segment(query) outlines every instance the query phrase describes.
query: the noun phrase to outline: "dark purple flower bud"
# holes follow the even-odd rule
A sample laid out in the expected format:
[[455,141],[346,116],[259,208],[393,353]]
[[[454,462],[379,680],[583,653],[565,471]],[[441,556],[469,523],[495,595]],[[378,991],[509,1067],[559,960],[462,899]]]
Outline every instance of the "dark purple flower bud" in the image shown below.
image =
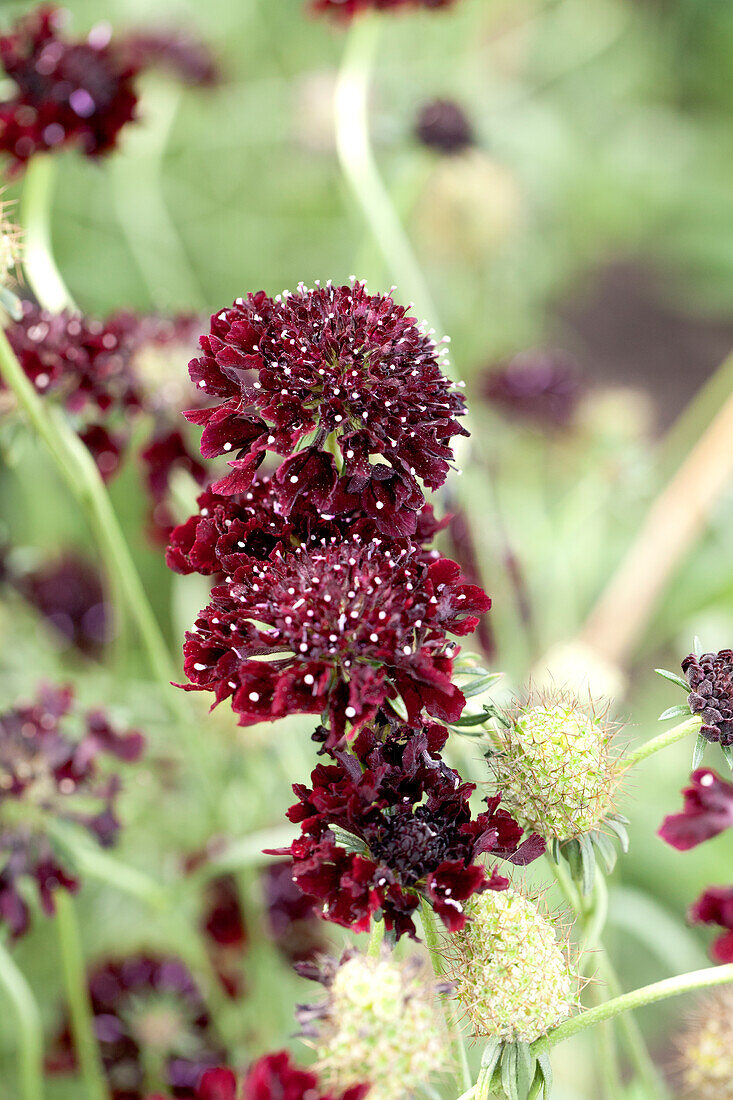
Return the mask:
[[533,423],[545,429],[567,428],[571,423],[583,390],[581,378],[577,365],[564,353],[537,350],[518,355],[506,363],[492,367],[484,373],[481,389],[485,399],[502,413],[515,420]]
[[706,653],[699,657],[693,654],[688,655],[682,662],[682,669],[691,689],[688,699],[691,711],[702,716],[703,722],[700,732],[709,742],[719,742],[724,748],[733,745],[733,650],[726,649],[716,653]]
[[418,114],[415,126],[415,133],[420,142],[436,152],[445,155],[454,155],[462,152],[474,145],[474,137],[472,127],[463,109],[454,101],[443,99],[436,99],[423,105]]

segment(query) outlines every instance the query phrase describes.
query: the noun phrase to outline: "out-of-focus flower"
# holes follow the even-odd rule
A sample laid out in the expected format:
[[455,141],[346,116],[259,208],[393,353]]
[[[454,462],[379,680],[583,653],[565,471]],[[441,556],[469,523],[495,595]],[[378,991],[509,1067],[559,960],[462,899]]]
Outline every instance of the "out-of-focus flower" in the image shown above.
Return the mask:
[[203,610],[184,643],[186,689],[214,692],[216,704],[229,697],[241,726],[299,713],[328,715],[330,746],[343,739],[348,721],[357,730],[400,695],[412,723],[424,712],[448,722],[459,717],[466,699],[450,679],[456,648],[447,634],[468,635],[491,604],[487,596],[475,586],[464,584],[458,565],[442,557],[428,566],[414,549],[394,552],[387,546],[354,539],[282,555],[276,550],[271,560],[240,570],[212,591],[212,603]]
[[241,963],[248,943],[248,935],[235,878],[227,874],[212,879],[207,885],[204,909],[200,924],[201,930],[206,940],[212,964],[224,990],[231,999],[241,996],[244,986]]
[[314,12],[330,14],[339,19],[348,20],[355,16],[371,10],[381,11],[414,10],[420,9],[431,10],[446,9],[452,6],[455,0],[311,0],[311,7]]
[[583,392],[582,380],[576,363],[566,353],[536,350],[518,355],[506,363],[492,367],[484,375],[480,390],[487,401],[512,419],[533,423],[547,429],[566,429],[571,423]]
[[155,540],[165,545],[168,541],[174,528],[175,521],[167,502],[173,471],[185,471],[197,485],[203,485],[207,478],[207,470],[192,454],[181,432],[177,428],[169,429],[165,427],[155,434],[141,451],[139,457],[144,469],[147,487],[152,501],[151,518],[151,534]]
[[285,958],[294,963],[311,959],[323,950],[323,940],[314,899],[305,894],[293,878],[293,865],[291,860],[282,860],[270,864],[263,872],[262,881],[268,931],[273,941]]
[[0,37],[0,64],[15,86],[12,96],[0,104],[0,149],[11,156],[15,167],[24,165],[33,155],[66,146],[72,146],[88,156],[97,157],[114,150],[121,129],[134,118],[137,101],[133,81],[138,69],[111,40],[108,27],[100,26],[92,30],[86,39],[67,39],[60,33],[65,12],[50,5],[43,5],[17,21],[10,33]]
[[[470,583],[484,587],[475,541],[468,516],[463,508],[452,508],[447,524],[449,544],[452,556],[459,565],[463,574]],[[482,648],[487,657],[495,656],[496,646],[489,620],[481,616],[476,632]]]
[[[234,1071],[225,1067],[207,1069],[202,1076],[198,1087],[192,1095],[192,1100],[363,1100],[368,1088],[366,1084],[358,1084],[337,1095],[326,1091],[313,1072],[301,1068],[294,1064],[286,1050],[263,1056],[252,1065],[242,1081]],[[147,1100],[166,1100],[157,1094]]]
[[[199,1083],[205,1071],[226,1061],[227,1055],[219,1040],[202,994],[185,965],[175,957],[142,954],[104,961],[88,974],[88,984],[95,1031],[99,1042],[103,1066],[113,1100],[142,1100],[150,1095],[148,1082],[152,1071],[177,1100],[195,1100]],[[77,1066],[69,1021],[65,1019],[52,1052],[51,1068],[57,1072],[72,1072]]]
[[571,969],[566,945],[559,942],[554,924],[540,911],[535,902],[512,888],[499,894],[488,893],[472,898],[467,905],[469,921],[446,945],[452,961],[448,971],[456,984],[456,995],[472,1026],[474,1034],[511,1042],[531,1043],[568,1017],[578,1002],[578,979]]
[[683,1096],[686,1100],[733,1100],[733,990],[728,986],[702,1000],[677,1044],[680,1055]]
[[437,99],[422,105],[418,113],[415,125],[415,135],[422,144],[438,153],[445,155],[455,155],[470,147],[474,142],[473,130],[470,121],[462,108],[455,101],[444,99]]
[[319,901],[325,918],[360,932],[368,929],[373,914],[380,911],[388,929],[416,936],[412,915],[424,897],[451,932],[463,927],[466,920],[465,901],[478,891],[506,889],[508,882],[494,865],[489,871],[477,860],[487,854],[523,865],[545,851],[537,836],[520,845],[522,830],[507,812],[499,808],[499,796],[487,799],[487,811],[472,818],[468,800],[476,785],[461,782],[459,774],[443,763],[438,754],[448,736],[445,728],[434,724],[420,731],[401,726],[389,732],[364,729],[354,744],[354,754],[335,751],[333,764],[317,766],[311,777],[312,786],[294,785],[299,801],[287,812],[290,820],[301,825],[301,836],[292,843],[293,876],[301,888]]
[[207,44],[191,32],[178,28],[147,28],[143,27],[128,32],[120,43],[120,47],[131,66],[138,70],[157,68],[165,69],[184,83],[194,86],[209,87],[217,85],[222,78],[217,61]]
[[88,656],[98,656],[105,645],[110,641],[112,633],[112,609],[106,598],[100,574],[90,562],[75,553],[67,552],[56,559],[47,562],[28,572],[10,576],[11,582],[28,602],[34,606],[63,642]]
[[[259,291],[213,316],[210,335],[201,337],[202,356],[190,363],[190,375],[196,386],[218,402],[213,408],[193,410],[187,417],[204,428],[200,448],[205,459],[229,453],[232,471],[212,487],[217,493],[245,493],[268,450],[285,457],[275,476],[281,507],[286,515],[304,500],[331,515],[358,507],[374,519],[380,532],[390,538],[413,534],[424,499],[419,481],[433,489],[444,483],[452,456],[451,438],[467,434],[456,419],[466,412],[463,398],[443,375],[437,345],[390,296],[370,295],[363,283],[337,287],[329,283],[310,290],[304,287],[273,299]],[[331,443],[341,456],[338,462],[329,449]]]
[[618,782],[616,761],[611,751],[612,736],[607,726],[592,713],[588,713],[574,696],[568,694],[536,705],[527,704],[508,717],[508,724],[496,723],[494,744],[488,758],[505,806],[523,826],[538,833],[548,841],[564,842],[590,833],[599,828],[612,807],[612,798]]
[[709,742],[719,742],[723,747],[733,746],[733,650],[726,649],[716,653],[706,653],[699,657],[693,654],[688,655],[682,662],[682,668],[691,690],[688,700],[692,713],[701,715],[703,722],[700,732]]
[[322,982],[328,990],[328,997],[318,1004],[300,1007],[298,1014],[304,1037],[311,1040],[316,1052],[316,1067],[322,1080],[333,1090],[352,1089],[365,1081],[370,1084],[369,1096],[376,1100],[393,1100],[414,1095],[422,1084],[434,1084],[436,1077],[452,1068],[446,1030],[438,1012],[436,992],[423,977],[421,963],[413,958],[406,963],[396,963],[393,958],[372,959],[352,952],[345,954],[341,961],[327,960],[320,971],[313,967],[300,968],[301,973]]
[[0,922],[6,924],[15,938],[24,934],[30,925],[30,912],[21,887],[24,880],[35,879],[43,909],[49,914],[54,912],[53,894],[57,889],[76,890],[79,884],[73,873],[61,863],[53,845],[51,826],[58,821],[72,822],[87,829],[103,847],[113,844],[120,826],[115,814],[115,800],[120,788],[120,776],[100,772],[97,757],[106,752],[128,762],[139,758],[145,741],[139,732],[117,733],[101,710],[87,713],[83,737],[74,739],[64,730],[64,721],[71,712],[73,697],[70,688],[42,687],[34,704],[17,706],[0,716]]
[[716,924],[722,927],[725,931],[712,945],[711,954],[716,961],[722,963],[733,963],[733,887],[709,887],[691,907],[689,915],[691,921],[695,923]]
[[706,840],[716,836],[727,828],[733,827],[733,784],[724,780],[715,772],[709,769],[698,769],[691,777],[691,786],[684,790],[684,811],[666,817],[658,833],[669,844],[681,851],[689,850]]

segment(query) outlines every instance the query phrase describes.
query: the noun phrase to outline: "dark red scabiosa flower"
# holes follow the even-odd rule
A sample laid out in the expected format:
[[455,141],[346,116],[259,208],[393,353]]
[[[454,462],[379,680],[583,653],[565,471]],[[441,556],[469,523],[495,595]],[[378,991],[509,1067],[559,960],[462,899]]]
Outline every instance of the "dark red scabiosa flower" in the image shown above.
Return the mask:
[[320,930],[314,899],[305,894],[293,879],[293,865],[291,860],[281,860],[270,865],[263,871],[262,882],[268,931],[272,940],[286,959],[292,963],[307,961],[313,958],[323,950],[324,945]]
[[518,355],[509,361],[491,368],[484,374],[481,389],[486,400],[502,413],[515,420],[533,423],[545,429],[567,428],[573,419],[583,388],[578,367],[565,353],[537,350]]
[[311,7],[314,12],[330,14],[340,19],[347,20],[355,16],[371,10],[381,11],[414,10],[424,9],[429,10],[447,9],[452,6],[455,0],[311,0]]
[[[171,532],[166,561],[172,570],[181,574],[199,573],[206,576],[227,575],[254,562],[266,562],[276,549],[284,553],[298,546],[312,546],[324,540],[340,539],[357,534],[365,540],[376,537],[376,524],[359,510],[331,515],[319,511],[305,503],[285,516],[280,505],[277,486],[271,477],[258,473],[247,492],[226,497],[208,490],[198,497],[199,512]],[[448,521],[436,521],[431,505],[425,505],[417,516],[417,530],[410,540],[395,540],[392,545],[403,548],[413,545],[429,563],[439,557],[438,551],[428,549],[427,545]]]
[[715,772],[709,769],[699,769],[692,774],[690,787],[684,790],[684,811],[666,817],[658,834],[669,844],[681,851],[688,850],[733,826],[733,784],[724,780]]
[[220,82],[221,76],[217,62],[208,46],[194,34],[179,28],[140,28],[127,33],[120,43],[120,48],[131,65],[138,70],[154,68],[164,69],[185,84],[202,87],[213,87]]
[[26,881],[35,879],[43,909],[49,914],[54,912],[53,894],[58,889],[77,890],[79,881],[61,864],[44,823],[63,820],[85,827],[103,847],[113,844],[120,826],[115,814],[115,800],[120,788],[120,777],[102,772],[97,758],[105,752],[127,761],[137,760],[143,749],[143,737],[139,732],[117,733],[100,710],[86,714],[84,735],[74,738],[65,729],[65,721],[72,708],[73,696],[70,688],[42,687],[34,704],[20,705],[0,715],[0,923],[6,924],[14,938],[24,934],[30,925],[30,911],[24,895]]
[[11,156],[16,167],[24,165],[33,155],[62,147],[73,147],[92,158],[114,150],[121,129],[135,117],[136,99],[133,82],[138,69],[110,41],[109,30],[102,26],[92,30],[86,39],[72,40],[60,35],[64,12],[49,5],[42,6],[18,20],[9,34],[0,37],[0,64],[15,86],[10,98],[0,103],[0,149]]
[[415,135],[423,145],[442,155],[454,155],[463,152],[474,144],[473,129],[463,109],[455,101],[444,99],[437,99],[422,105],[418,113],[415,125]]
[[[228,1057],[218,1037],[202,994],[185,965],[178,958],[142,954],[105,961],[87,975],[95,1031],[99,1040],[103,1066],[113,1100],[142,1100],[148,1096],[151,1070],[174,1100],[195,1100],[202,1075],[208,1068],[221,1064]],[[57,1072],[74,1072],[75,1056],[69,1021],[64,1019],[52,1053],[51,1068]]]
[[75,553],[67,552],[29,572],[9,577],[14,586],[52,628],[60,643],[77,649],[86,656],[98,657],[112,635],[112,610],[107,600],[100,574],[90,562]]
[[[287,812],[290,820],[301,825],[301,833],[288,850],[293,859],[293,878],[305,892],[318,900],[325,918],[357,931],[367,930],[373,913],[381,911],[388,929],[415,936],[412,914],[425,897],[450,931],[460,930],[466,922],[463,901],[487,889],[506,889],[508,881],[495,866],[488,870],[477,859],[485,853],[523,865],[544,852],[544,844],[534,835],[521,845],[522,830],[509,813],[499,808],[500,797],[487,798],[487,811],[472,818],[468,800],[476,785],[461,782],[459,774],[443,763],[438,754],[448,737],[445,728],[434,724],[419,730],[398,726],[388,732],[365,727],[354,744],[354,753],[333,751],[333,764],[319,764],[311,775],[311,787],[295,785],[298,802]],[[354,843],[345,847],[341,838],[347,833]]]
[[[189,363],[191,377],[198,388],[218,402],[213,408],[189,412],[190,421],[204,426],[200,447],[205,458],[228,454],[232,471],[213,486],[214,491],[225,494],[246,492],[268,450],[287,457],[274,475],[281,505],[286,516],[304,501],[332,515],[357,508],[374,519],[380,533],[391,538],[413,534],[424,499],[420,481],[433,490],[444,483],[452,456],[451,439],[466,433],[456,419],[465,413],[464,400],[442,373],[437,345],[390,296],[370,295],[363,283],[338,287],[328,285],[271,298],[262,292],[248,295],[212,318],[210,335],[201,337],[202,356]],[[328,448],[335,445],[341,458],[337,460]]]
[[320,713],[329,727],[328,744],[335,745],[345,736],[347,721],[357,730],[382,708],[390,711],[390,701],[400,696],[412,723],[424,712],[447,722],[459,718],[466,699],[450,679],[456,648],[447,634],[469,635],[491,603],[481,589],[464,583],[458,565],[442,557],[428,565],[413,549],[395,551],[376,542],[365,543],[357,538],[282,555],[276,549],[272,560],[243,568],[212,590],[212,602],[202,612],[184,644],[186,689],[214,692],[216,704],[230,697],[241,726],[269,721],[295,713]]
[[244,986],[241,963],[247,947],[248,937],[236,882],[232,875],[222,875],[208,882],[204,910],[200,924],[202,933],[206,941],[212,966],[226,994],[232,999],[241,996]]
[[703,723],[700,732],[709,742],[718,742],[725,747],[733,746],[733,650],[726,649],[716,653],[706,653],[699,657],[693,654],[688,655],[682,662],[682,668],[691,690],[688,700],[691,712],[702,716]]
[[733,963],[733,887],[710,887],[698,899],[691,908],[689,915],[691,921],[695,923],[717,924],[726,931],[711,946],[711,955],[718,963]]

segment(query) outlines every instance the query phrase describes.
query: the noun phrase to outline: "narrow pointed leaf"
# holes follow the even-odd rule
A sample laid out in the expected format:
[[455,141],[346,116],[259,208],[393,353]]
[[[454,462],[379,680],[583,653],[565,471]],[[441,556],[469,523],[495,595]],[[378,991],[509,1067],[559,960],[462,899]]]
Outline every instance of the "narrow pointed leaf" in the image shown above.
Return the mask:
[[599,830],[593,834],[593,842],[606,874],[610,875],[614,870],[617,860],[618,853],[614,844],[610,838]]
[[693,751],[692,762],[692,770],[694,771],[698,769],[702,762],[707,742],[706,738],[702,734],[698,734]]
[[680,687],[689,694],[690,690],[689,684],[681,677],[677,674],[667,670],[661,669],[655,669],[655,672],[664,678]]
[[629,848],[629,839],[628,832],[624,823],[616,818],[610,816],[606,818],[606,823],[611,830],[615,833],[619,840],[622,852],[627,855]]
[[733,749],[729,746],[722,746],[722,751],[730,770],[733,772]]
[[678,704],[667,709],[659,716],[658,721],[665,721],[674,718],[679,718],[688,716],[692,713],[688,704]]

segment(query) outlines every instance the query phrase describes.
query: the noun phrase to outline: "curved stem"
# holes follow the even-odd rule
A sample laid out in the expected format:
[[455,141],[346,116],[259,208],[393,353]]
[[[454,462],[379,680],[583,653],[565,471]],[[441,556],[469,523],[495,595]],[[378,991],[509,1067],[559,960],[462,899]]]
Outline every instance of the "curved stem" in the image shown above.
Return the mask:
[[695,714],[678,725],[660,734],[635,750],[622,760],[622,767],[624,771],[629,769],[653,754],[683,739],[693,732],[699,732],[702,722],[701,716]]
[[[444,1013],[448,1030],[451,1036],[456,1066],[464,1090],[470,1090],[473,1084],[470,1072],[465,1044],[458,1019],[453,1006],[449,1010],[444,1007]],[[445,971],[443,957],[440,950],[440,939],[434,914],[428,903],[424,901],[421,904],[420,913],[426,945],[436,977],[443,978]]]
[[4,944],[0,941],[0,983],[12,1005],[17,1024],[18,1038],[18,1078],[21,1100],[43,1100],[43,1032],[39,1010],[31,990],[25,978],[16,965]]
[[88,1100],[110,1100],[110,1094],[103,1070],[99,1046],[94,1029],[93,1018],[86,977],[80,934],[73,902],[70,894],[60,889],[55,895],[56,919],[74,1046]]
[[374,959],[379,959],[384,941],[386,928],[384,919],[377,921],[372,919],[372,925],[369,942],[367,950],[367,957]]
[[672,997],[715,986],[733,983],[733,964],[709,967],[659,981],[613,998],[603,1004],[587,1010],[561,1024],[533,1047],[533,1053],[540,1054],[583,1030],[632,1010]]
[[378,170],[371,143],[369,128],[369,84],[377,49],[380,26],[379,17],[365,15],[351,24],[335,93],[335,122],[337,151],[343,173],[362,211],[374,240],[402,294],[413,297],[417,312],[437,329],[441,328],[439,315],[421,268]]
[[33,156],[26,168],[20,204],[20,218],[24,233],[23,239],[24,269],[29,284],[41,306],[53,312],[77,307],[54,260],[51,236],[51,214],[56,165],[53,153]]

